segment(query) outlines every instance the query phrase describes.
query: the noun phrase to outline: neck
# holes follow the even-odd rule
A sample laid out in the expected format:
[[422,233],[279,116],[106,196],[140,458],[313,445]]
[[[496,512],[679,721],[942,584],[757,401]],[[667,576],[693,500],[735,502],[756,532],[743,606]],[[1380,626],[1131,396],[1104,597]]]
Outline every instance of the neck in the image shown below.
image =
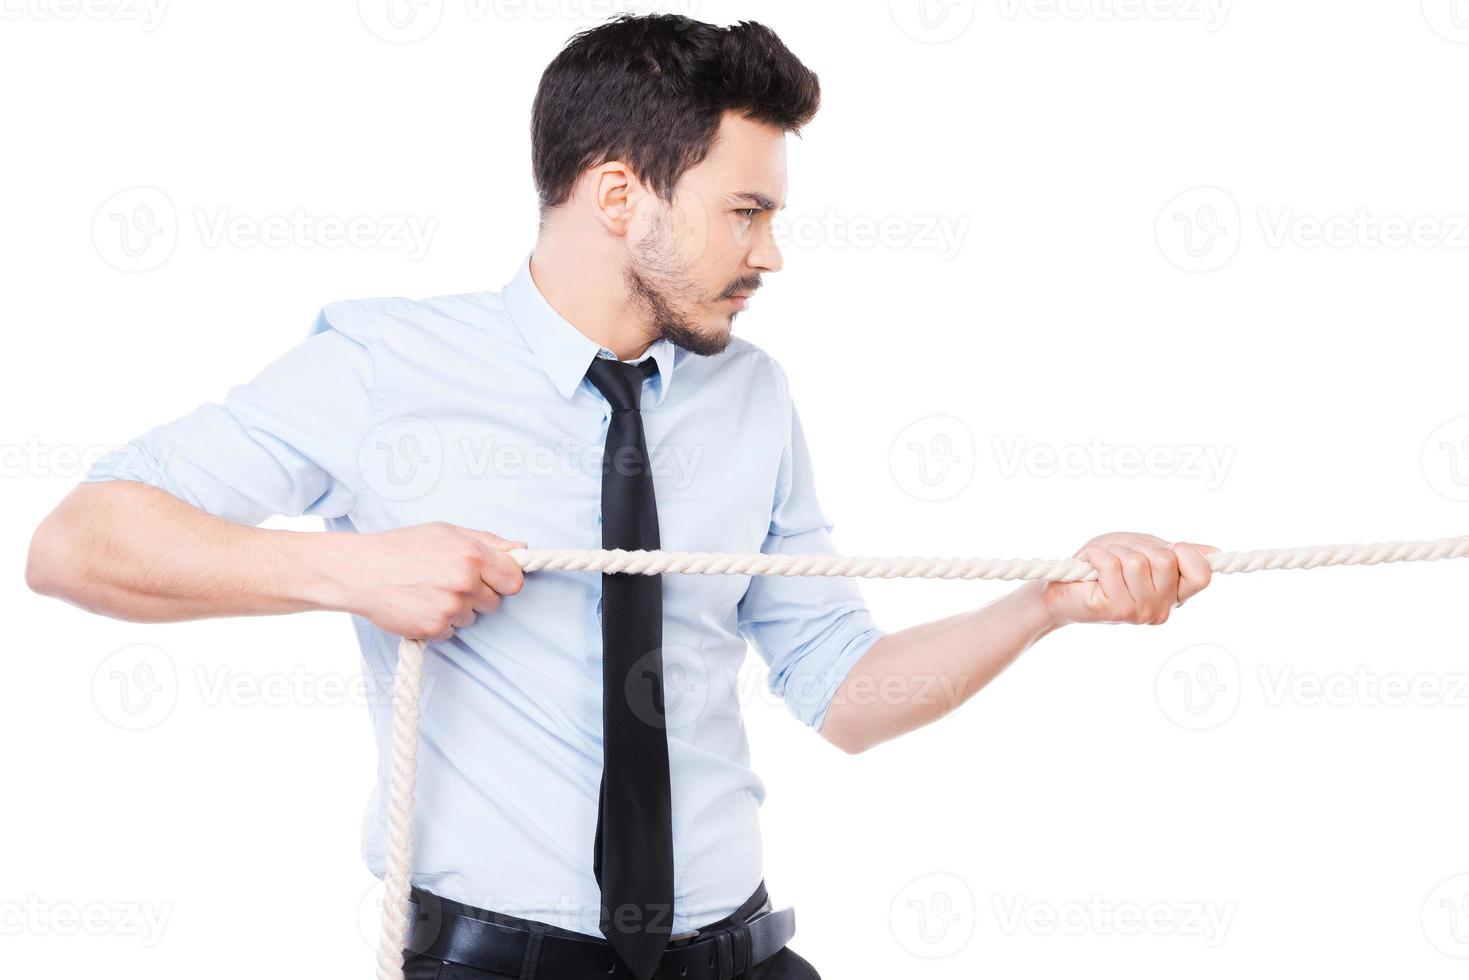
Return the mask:
[[[633,303],[623,280],[619,252],[608,244],[597,243],[594,235],[580,236],[547,231],[539,236],[532,253],[530,272],[536,286],[556,313],[585,335],[624,361],[641,356],[655,339],[641,310]],[[580,244],[591,239],[595,244]]]

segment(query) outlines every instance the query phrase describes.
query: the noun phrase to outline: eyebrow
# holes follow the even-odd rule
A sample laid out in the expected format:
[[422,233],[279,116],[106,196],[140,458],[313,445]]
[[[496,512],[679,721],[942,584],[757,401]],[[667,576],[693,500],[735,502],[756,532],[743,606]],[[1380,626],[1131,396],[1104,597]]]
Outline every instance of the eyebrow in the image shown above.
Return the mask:
[[731,203],[736,202],[750,203],[764,210],[774,211],[784,209],[784,204],[778,205],[768,197],[755,191],[740,191],[728,195],[728,199]]

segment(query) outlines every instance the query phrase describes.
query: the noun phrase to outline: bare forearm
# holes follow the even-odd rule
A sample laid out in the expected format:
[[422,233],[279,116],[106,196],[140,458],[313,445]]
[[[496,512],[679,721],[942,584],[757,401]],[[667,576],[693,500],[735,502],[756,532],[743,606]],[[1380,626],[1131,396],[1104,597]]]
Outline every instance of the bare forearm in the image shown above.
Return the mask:
[[508,552],[527,545],[492,533],[435,522],[367,534],[268,530],[235,523],[204,512],[156,488],[121,480],[78,486],[42,524],[32,540],[26,578],[33,590],[115,618],[143,621],[169,621],[208,617],[336,610],[362,615],[393,635],[444,640],[482,614],[498,610],[503,597],[517,594],[525,581],[520,567]]
[[347,536],[270,530],[242,525],[205,513],[156,488],[124,480],[79,485],[43,523],[32,541],[27,570],[28,581],[37,592],[62,598],[90,611],[135,621],[169,621],[218,616],[282,613],[329,607],[329,582],[322,572],[331,565],[327,553],[334,547],[350,547]]
[[1045,606],[1042,584],[1031,582],[981,608],[888,634],[875,642],[851,670],[834,697],[821,727],[821,735],[846,751],[858,752],[927,724],[954,710],[987,684],[1024,651],[1059,625]]

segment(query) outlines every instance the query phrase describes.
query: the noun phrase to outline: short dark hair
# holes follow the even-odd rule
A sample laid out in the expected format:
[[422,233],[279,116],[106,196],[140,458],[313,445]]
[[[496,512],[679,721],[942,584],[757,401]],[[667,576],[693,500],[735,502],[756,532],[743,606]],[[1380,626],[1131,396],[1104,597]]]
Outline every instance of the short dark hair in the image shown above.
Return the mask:
[[706,157],[725,110],[738,110],[752,120],[797,133],[817,112],[820,96],[817,76],[800,62],[770,29],[753,21],[722,28],[678,15],[624,15],[573,36],[543,72],[534,101],[531,124],[533,171],[542,210],[564,203],[571,195],[577,178],[588,168],[613,159],[624,160],[661,200],[671,201],[679,177]]

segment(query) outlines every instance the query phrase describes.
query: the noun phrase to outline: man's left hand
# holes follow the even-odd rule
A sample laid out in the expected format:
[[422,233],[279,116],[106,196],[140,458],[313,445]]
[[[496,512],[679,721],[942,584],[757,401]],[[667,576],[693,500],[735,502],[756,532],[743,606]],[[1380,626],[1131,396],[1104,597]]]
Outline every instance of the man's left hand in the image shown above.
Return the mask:
[[1220,550],[1212,546],[1166,542],[1151,535],[1128,532],[1112,532],[1093,539],[1075,554],[1097,569],[1100,576],[1094,581],[1046,584],[1043,593],[1046,606],[1058,625],[1087,622],[1147,624],[1156,625],[1167,621],[1170,611],[1209,585],[1212,572],[1205,555]]

